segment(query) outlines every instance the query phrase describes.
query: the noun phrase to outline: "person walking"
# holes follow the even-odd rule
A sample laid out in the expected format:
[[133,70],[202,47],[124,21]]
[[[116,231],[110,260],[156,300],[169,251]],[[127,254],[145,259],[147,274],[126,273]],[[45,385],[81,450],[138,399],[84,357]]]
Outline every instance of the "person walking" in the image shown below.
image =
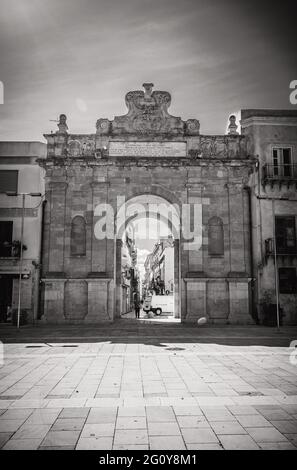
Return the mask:
[[138,299],[136,297],[134,301],[135,317],[138,318],[140,317],[140,303]]

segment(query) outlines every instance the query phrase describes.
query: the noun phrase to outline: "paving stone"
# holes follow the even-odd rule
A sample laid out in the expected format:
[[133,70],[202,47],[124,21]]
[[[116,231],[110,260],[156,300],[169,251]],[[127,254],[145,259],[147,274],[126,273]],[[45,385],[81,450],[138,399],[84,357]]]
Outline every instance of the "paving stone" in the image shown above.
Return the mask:
[[34,410],[34,411],[29,417],[26,421],[26,425],[29,424],[53,424],[56,419],[61,411],[61,409],[48,409],[44,409]]
[[229,450],[257,450],[260,448],[259,447],[256,443],[250,436],[246,435],[218,435],[219,439],[224,449]]
[[293,396],[285,395],[283,396],[277,396],[275,397],[278,403],[282,405],[283,404],[292,404],[296,405],[297,403],[297,395],[291,395]]
[[214,431],[217,435],[220,434],[220,435],[225,434],[229,435],[246,434],[246,432],[244,428],[237,422],[215,422],[209,421],[209,423]]
[[19,419],[7,419],[9,420],[1,419],[0,422],[0,433],[3,433],[16,432],[26,420],[26,418],[23,418]]
[[185,450],[186,448],[185,444],[181,436],[150,436],[149,439],[150,446],[150,450]]
[[48,400],[48,402],[46,406],[48,408],[62,408],[67,407],[71,408],[76,407],[80,408],[84,406],[86,399],[84,398],[67,398],[63,399],[52,399]]
[[39,446],[38,450],[52,450],[50,451],[57,450],[73,450],[75,449],[75,445],[71,445],[73,446],[54,446],[50,447],[44,446]]
[[0,420],[4,419],[4,420],[8,419],[9,421],[10,419],[15,420],[13,419],[19,420],[23,418],[24,419],[26,419],[36,410],[32,409],[10,409],[6,410],[3,410],[3,414],[1,416]]
[[175,422],[167,422],[169,423],[163,422],[148,422],[148,432],[150,436],[154,436],[156,435],[160,436],[165,435],[167,436],[180,435],[180,430],[178,424]]
[[227,407],[230,412],[234,415],[236,416],[239,415],[259,415],[259,412],[254,407],[250,406],[245,406],[236,405],[232,406],[229,406]]
[[234,400],[238,398],[239,397],[232,397],[232,399],[229,397],[209,396],[207,397],[196,397],[196,401],[199,406],[204,407],[218,407],[224,405],[232,405],[234,404]]
[[40,438],[43,439],[46,435],[50,429],[50,425],[44,424],[28,424],[26,423],[22,426],[21,426],[19,430],[14,434],[13,439],[36,439]]
[[10,409],[20,409],[18,408],[26,409],[30,408],[35,409],[45,408],[49,403],[49,400],[29,399],[28,400],[22,399],[18,399],[20,400],[16,400],[10,405]]
[[210,425],[204,416],[177,416],[177,420],[180,427],[183,428],[210,428]]
[[53,446],[57,447],[66,446],[71,446],[75,445],[79,437],[80,431],[49,431],[45,438],[42,442],[41,446],[49,447],[53,447]]
[[135,451],[140,450],[149,450],[149,446],[147,445],[135,445],[121,444],[123,445],[119,445],[113,446],[112,450],[131,450]]
[[219,442],[215,434],[212,429],[196,428],[182,428],[181,431],[183,437],[186,444],[192,444],[213,443],[217,443]]
[[85,418],[66,418],[62,419],[58,418],[53,425],[51,429],[53,431],[60,431],[81,430],[83,427],[85,422]]
[[146,418],[144,417],[118,417],[116,424],[116,428],[119,429],[146,429]]
[[36,438],[34,439],[11,439],[6,443],[2,449],[3,450],[37,450],[43,438]]
[[134,445],[143,444],[148,444],[148,435],[146,430],[116,430],[114,438],[114,445],[119,446],[117,445],[130,444]]
[[[122,406],[123,400],[124,399],[118,398],[91,398],[93,399],[82,400],[85,402],[85,406],[92,408],[96,408],[94,407],[100,408],[115,407]],[[135,403],[136,398],[130,398],[130,403],[131,401],[133,402],[129,404],[133,404],[134,401]]]
[[260,427],[271,426],[271,423],[262,416],[260,414],[256,415],[238,415],[237,418],[238,421],[244,428],[249,427]]
[[172,408],[164,406],[160,407],[151,406],[146,408],[146,413],[148,422],[175,422],[176,420],[174,413]]
[[297,434],[293,434],[291,433],[289,434],[284,434],[284,435],[291,443],[297,447]]
[[186,444],[187,450],[223,450],[223,448],[220,444],[216,443],[208,443],[206,444]]
[[257,443],[268,442],[278,442],[287,441],[286,437],[282,434],[276,429],[272,427],[266,427],[258,428],[260,427],[255,427],[253,428],[246,428],[247,431],[250,435]]
[[76,446],[76,450],[111,450],[112,448],[113,437],[97,437],[83,438],[81,437],[78,442]]
[[87,418],[87,424],[93,424],[110,423],[114,423],[116,419],[117,413],[117,408],[113,407],[115,408],[91,408],[89,414]]
[[207,419],[213,421],[232,421],[236,422],[236,420],[235,416],[226,409],[222,409],[218,407],[211,408],[207,407],[202,407],[202,410]]
[[259,443],[260,448],[264,450],[297,450],[295,446],[292,443],[288,442],[276,442],[272,443]]
[[276,388],[264,388],[258,387],[258,389],[263,395],[274,396],[276,395],[283,396],[283,392],[280,390]]
[[262,404],[263,405],[278,405],[278,401],[272,397],[264,396],[241,396],[232,398],[235,405],[249,405],[254,406]]
[[281,408],[275,407],[271,408],[267,407],[257,407],[257,409],[266,419],[271,420],[284,420],[288,419],[288,420],[292,419],[290,415],[286,411]]
[[90,409],[86,407],[87,408],[64,408],[59,415],[59,419],[63,418],[86,418],[88,415]]
[[118,410],[118,418],[121,417],[146,417],[146,411],[144,406],[140,407],[119,407]]
[[284,411],[290,415],[296,414],[297,412],[297,405],[283,405],[285,404],[281,405],[280,409],[284,410]]
[[175,406],[173,407],[175,415],[184,416],[203,416],[203,413],[200,407],[196,406],[191,407],[185,406]]
[[85,424],[82,431],[81,436],[82,438],[103,437],[108,437],[113,436],[115,428],[115,427],[114,423],[103,423],[101,424]]
[[297,423],[296,421],[282,420],[277,420],[279,421],[272,420],[271,423],[277,430],[284,434],[297,434]]
[[6,409],[7,409],[13,405],[14,401],[15,400],[6,400],[0,399],[0,408],[1,410]]
[[121,404],[120,402],[117,406],[120,408],[140,407],[145,407],[149,399],[146,398],[146,399],[138,397],[126,397],[122,399],[121,400]]
[[10,439],[13,434],[11,431],[11,433],[7,432],[0,432],[0,449],[4,446],[6,442]]

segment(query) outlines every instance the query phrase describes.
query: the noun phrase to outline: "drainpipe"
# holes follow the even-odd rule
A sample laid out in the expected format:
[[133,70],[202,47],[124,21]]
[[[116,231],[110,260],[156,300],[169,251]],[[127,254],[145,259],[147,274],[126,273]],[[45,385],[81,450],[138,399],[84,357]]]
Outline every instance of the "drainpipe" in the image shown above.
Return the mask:
[[250,265],[252,281],[251,282],[251,303],[252,309],[251,316],[258,325],[259,321],[257,313],[255,306],[255,295],[254,290],[255,286],[254,269],[253,248],[253,230],[252,217],[251,196],[251,188],[247,186],[246,188],[245,188],[248,194],[248,200],[249,222],[249,239],[250,261]]

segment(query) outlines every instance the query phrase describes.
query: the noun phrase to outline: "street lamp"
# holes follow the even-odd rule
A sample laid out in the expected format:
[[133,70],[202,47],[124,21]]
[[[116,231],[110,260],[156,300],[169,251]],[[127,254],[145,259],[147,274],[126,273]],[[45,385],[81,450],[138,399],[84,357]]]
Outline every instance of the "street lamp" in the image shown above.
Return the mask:
[[21,228],[20,253],[19,274],[18,296],[18,301],[17,322],[17,328],[20,328],[20,321],[21,299],[21,282],[22,277],[23,255],[23,242],[24,224],[25,202],[25,200],[26,196],[37,197],[41,197],[42,195],[41,193],[37,193],[33,192],[29,193],[5,192],[7,196],[22,196],[22,207]]

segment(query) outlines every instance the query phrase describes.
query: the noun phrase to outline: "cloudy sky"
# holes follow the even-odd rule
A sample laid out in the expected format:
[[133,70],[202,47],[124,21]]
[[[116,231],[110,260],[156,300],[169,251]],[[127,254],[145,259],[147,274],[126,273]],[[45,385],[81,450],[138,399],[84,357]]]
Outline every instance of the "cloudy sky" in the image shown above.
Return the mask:
[[4,104],[0,104],[0,140],[43,140],[42,134],[56,128],[54,121],[60,113],[67,113],[70,132],[94,133],[96,120],[100,117],[112,118],[125,113],[124,95],[129,90],[140,89],[143,82],[154,82],[155,89],[168,90],[172,95],[171,113],[186,119],[193,117],[200,119],[202,133],[224,133],[228,115],[242,108],[256,107],[275,108],[289,108],[289,82],[297,77],[296,30],[296,14],[293,10],[294,1],[284,0],[278,2],[226,0],[0,0],[0,79],[4,85]]

